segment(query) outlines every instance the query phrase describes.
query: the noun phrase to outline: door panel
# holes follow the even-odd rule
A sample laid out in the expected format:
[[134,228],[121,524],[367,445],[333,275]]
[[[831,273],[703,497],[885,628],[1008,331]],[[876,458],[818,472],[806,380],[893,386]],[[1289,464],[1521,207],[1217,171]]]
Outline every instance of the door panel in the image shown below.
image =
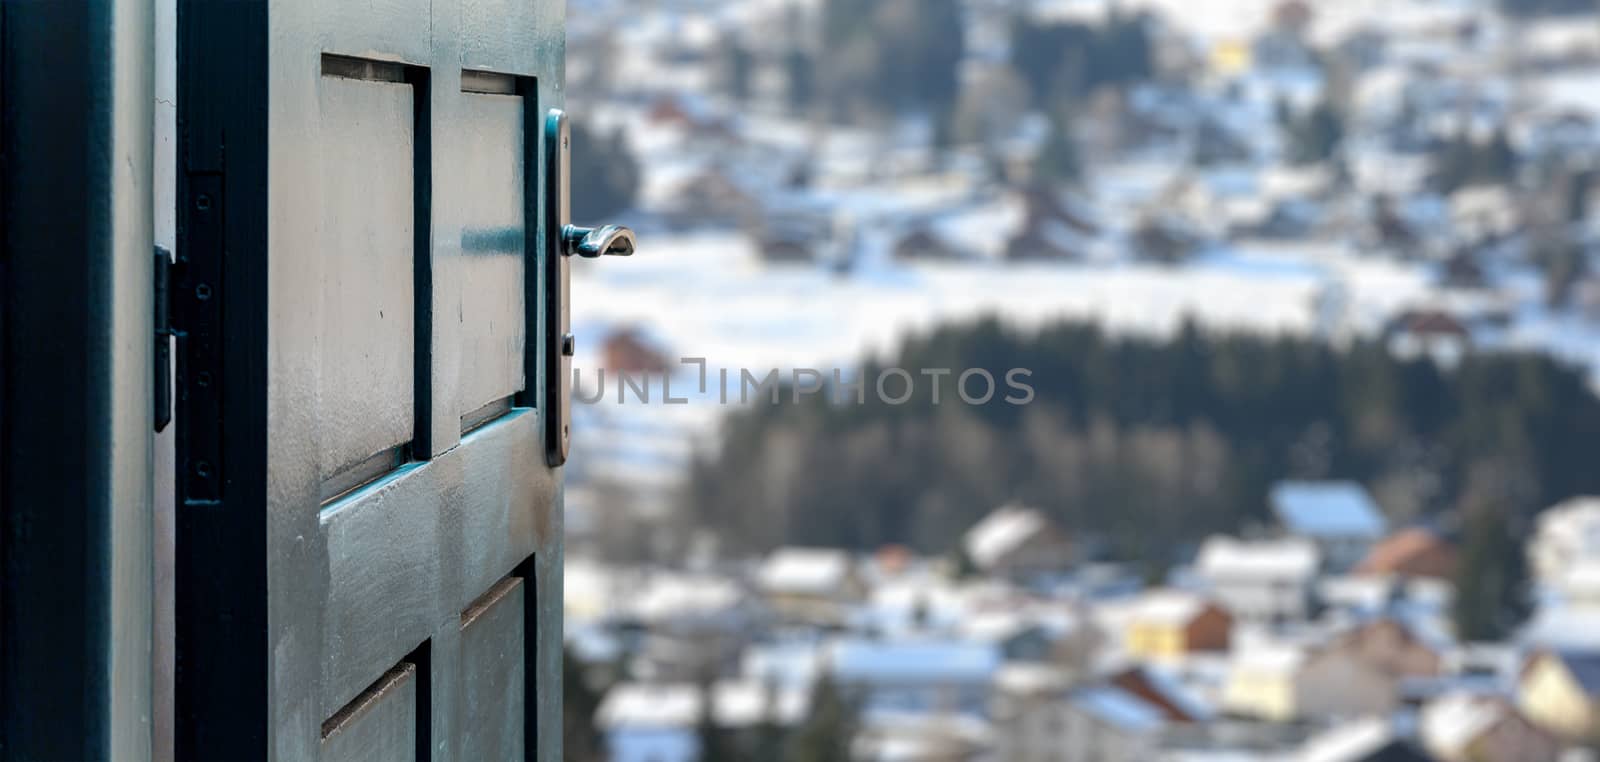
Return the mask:
[[385,762],[416,759],[417,750],[417,670],[414,664],[403,662],[385,675],[341,712],[324,724],[319,757],[326,762]]
[[458,413],[466,418],[465,428],[482,422],[471,415],[498,400],[508,399],[525,388],[524,361],[527,334],[525,290],[525,179],[523,97],[514,93],[515,83],[510,77],[495,77],[474,85],[510,91],[503,93],[463,93],[461,121],[471,126],[461,134],[462,161],[460,172],[478,187],[471,204],[461,208],[462,368],[469,371],[463,374]]
[[[221,275],[207,305],[225,320],[219,358],[180,349],[179,384],[222,380],[226,426],[211,408],[179,402],[191,438],[180,437],[180,471],[207,457],[207,474],[228,474],[214,494],[188,493],[179,507],[179,756],[188,758],[397,759],[418,748],[431,759],[560,759],[560,471],[546,466],[540,398],[543,391],[542,273],[541,111],[560,106],[563,3],[389,0],[358,4],[273,0],[239,9],[205,0],[180,0],[181,215],[179,253],[190,273]],[[230,682],[214,676],[233,663],[244,665]]]
[[498,584],[462,614],[460,623],[459,716],[458,730],[462,743],[460,758],[478,760],[507,760],[523,758],[525,739],[519,715],[524,704],[524,624],[525,586],[520,578],[510,577]]
[[[321,247],[294,256],[318,259],[322,272],[320,330],[314,340],[320,348],[317,396],[321,442],[319,457],[327,493],[338,494],[365,480],[370,474],[345,475],[370,459],[410,443],[414,432],[414,261],[417,255],[413,239],[414,181],[413,86],[407,83],[332,75],[326,63],[319,85],[322,210]],[[388,456],[367,471],[392,468],[396,457]],[[399,73],[399,66],[382,70]]]

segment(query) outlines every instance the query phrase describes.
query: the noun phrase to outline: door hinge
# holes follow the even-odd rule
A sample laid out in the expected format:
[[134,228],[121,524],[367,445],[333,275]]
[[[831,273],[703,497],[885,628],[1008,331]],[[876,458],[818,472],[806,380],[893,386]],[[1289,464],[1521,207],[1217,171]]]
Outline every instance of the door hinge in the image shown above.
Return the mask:
[[170,252],[158,244],[154,249],[153,283],[154,321],[153,387],[154,417],[154,430],[159,433],[172,421],[171,345],[174,332],[171,324],[169,295],[172,264]]

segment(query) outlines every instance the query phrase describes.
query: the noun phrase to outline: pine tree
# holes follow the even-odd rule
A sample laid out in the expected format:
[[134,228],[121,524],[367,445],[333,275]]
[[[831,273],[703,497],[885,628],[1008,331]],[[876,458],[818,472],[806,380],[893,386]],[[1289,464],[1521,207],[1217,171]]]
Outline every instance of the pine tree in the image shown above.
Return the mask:
[[846,762],[852,758],[851,748],[859,726],[859,709],[854,701],[843,694],[830,675],[824,673],[814,683],[810,711],[806,721],[791,737],[785,758],[786,762]]
[[764,699],[762,716],[753,733],[750,752],[747,758],[754,760],[771,760],[775,762],[782,760],[785,732],[779,716],[780,708],[779,688],[775,681],[769,680],[764,686]]
[[604,740],[595,723],[595,716],[602,697],[588,686],[579,663],[569,650],[563,650],[563,739],[564,759],[570,762],[602,762],[605,758]]
[[1051,131],[1035,160],[1033,174],[1035,178],[1053,183],[1074,182],[1081,178],[1082,172],[1081,159],[1072,132],[1071,127],[1064,114],[1058,114],[1052,121]]
[[798,47],[794,47],[785,54],[784,67],[787,83],[786,93],[789,109],[795,114],[803,114],[810,109],[815,93],[815,72],[811,57]]
[[633,205],[640,182],[640,166],[627,145],[625,137],[620,128],[607,137],[596,135],[576,121],[571,125],[571,195],[573,219],[578,222],[589,222],[610,217]]
[[697,738],[699,747],[698,762],[731,762],[739,757],[727,747],[725,736],[717,723],[716,715],[715,678],[708,677],[700,682],[700,714],[697,724]]
[[1341,117],[1331,102],[1323,100],[1302,118],[1293,121],[1290,133],[1290,160],[1297,164],[1311,164],[1328,160],[1333,157],[1344,137],[1344,126]]
[[1526,613],[1524,558],[1517,534],[1511,531],[1507,517],[1498,509],[1483,507],[1470,512],[1466,520],[1452,612],[1458,638],[1464,641],[1498,640],[1507,635]]
[[751,86],[755,63],[753,55],[735,36],[730,35],[722,42],[722,75],[725,87],[730,97],[739,103],[749,99],[752,93]]

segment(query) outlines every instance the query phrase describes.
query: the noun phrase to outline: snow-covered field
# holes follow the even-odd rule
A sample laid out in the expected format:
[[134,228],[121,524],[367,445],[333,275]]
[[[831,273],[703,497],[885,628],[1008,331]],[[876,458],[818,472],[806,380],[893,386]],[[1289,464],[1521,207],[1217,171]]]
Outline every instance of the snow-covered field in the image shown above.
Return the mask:
[[[1022,329],[1061,319],[1093,320],[1113,331],[1165,336],[1190,318],[1211,329],[1304,335],[1349,326],[1365,333],[1399,305],[1423,299],[1431,289],[1423,268],[1364,258],[1335,247],[1243,247],[1212,254],[1182,268],[1145,264],[1002,264],[985,261],[907,265],[886,261],[842,274],[817,266],[763,265],[747,237],[734,233],[643,236],[638,256],[626,261],[609,261],[593,267],[578,262],[573,278],[574,321],[580,336],[596,337],[620,326],[645,325],[675,356],[706,357],[711,367],[783,368],[852,365],[867,355],[891,352],[908,333],[931,330],[936,325],[992,315]],[[1331,325],[1322,301],[1330,289],[1347,293],[1344,312]],[[578,367],[593,367],[594,357],[580,349]]]

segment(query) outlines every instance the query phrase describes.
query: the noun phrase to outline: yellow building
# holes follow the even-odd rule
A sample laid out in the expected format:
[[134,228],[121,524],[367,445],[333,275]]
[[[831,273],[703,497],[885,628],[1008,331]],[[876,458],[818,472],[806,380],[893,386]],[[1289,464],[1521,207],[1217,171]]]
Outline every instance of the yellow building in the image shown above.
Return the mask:
[[1536,724],[1569,741],[1588,742],[1600,741],[1600,652],[1581,653],[1560,651],[1543,651],[1534,655],[1524,669],[1518,690],[1522,711]]
[[1148,594],[1137,604],[1129,621],[1126,636],[1127,650],[1135,656],[1158,661],[1176,659],[1195,651],[1226,651],[1229,645],[1232,618],[1222,607],[1195,595],[1169,591]]

